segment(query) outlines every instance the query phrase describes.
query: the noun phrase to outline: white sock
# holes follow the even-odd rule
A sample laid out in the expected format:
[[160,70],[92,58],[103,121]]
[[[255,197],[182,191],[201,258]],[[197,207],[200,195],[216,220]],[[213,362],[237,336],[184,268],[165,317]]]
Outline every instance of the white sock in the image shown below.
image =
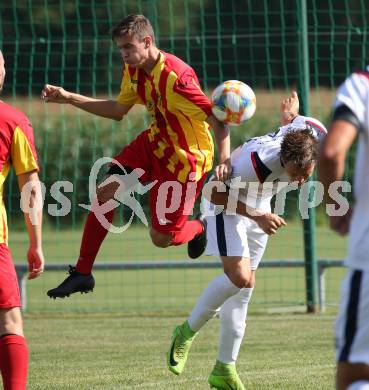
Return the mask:
[[238,293],[240,289],[232,283],[226,274],[222,274],[211,281],[198,300],[193,309],[188,319],[189,326],[194,331],[198,331],[209,319],[213,318],[220,306],[231,296]]
[[248,306],[252,293],[253,288],[243,288],[235,295],[229,298],[222,306],[220,312],[220,316],[221,324],[218,360],[227,364],[235,364],[240,348],[245,331]]
[[369,381],[365,381],[363,380],[361,381],[357,381],[349,385],[346,390],[369,390]]

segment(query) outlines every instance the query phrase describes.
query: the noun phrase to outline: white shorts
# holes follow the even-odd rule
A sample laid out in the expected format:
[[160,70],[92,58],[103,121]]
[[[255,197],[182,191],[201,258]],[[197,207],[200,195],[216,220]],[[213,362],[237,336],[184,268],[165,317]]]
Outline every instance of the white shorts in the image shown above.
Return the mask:
[[336,357],[337,361],[369,364],[369,271],[349,269],[341,285],[341,299],[340,306],[335,325],[336,339]]
[[206,254],[214,256],[237,256],[250,258],[251,269],[256,270],[264,253],[268,238],[268,235],[252,220],[246,217],[235,215],[225,215],[221,213],[215,216],[207,216],[207,243]]

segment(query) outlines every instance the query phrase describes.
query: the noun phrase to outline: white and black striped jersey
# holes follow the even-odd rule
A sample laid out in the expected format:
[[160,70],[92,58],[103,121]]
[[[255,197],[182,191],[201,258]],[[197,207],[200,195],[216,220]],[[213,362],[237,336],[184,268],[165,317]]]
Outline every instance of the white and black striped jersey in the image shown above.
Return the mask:
[[354,189],[355,205],[350,228],[350,235],[348,255],[346,262],[348,266],[359,269],[369,270],[369,204],[368,206],[369,198],[369,65],[366,70],[352,73],[338,89],[333,108],[334,109],[333,120],[338,119],[346,120],[352,123],[358,129],[359,135],[354,176]]
[[239,194],[239,200],[247,204],[251,207],[266,211],[270,211],[270,201],[273,195],[278,192],[290,182],[289,178],[286,174],[280,159],[281,144],[286,133],[290,132],[303,130],[307,128],[320,140],[326,135],[327,131],[325,127],[321,122],[314,118],[302,116],[297,116],[290,124],[280,127],[277,131],[261,136],[250,139],[232,152],[231,156],[232,170],[232,180],[228,183],[231,188],[235,178],[239,178],[242,183],[247,183],[246,188],[241,187]]

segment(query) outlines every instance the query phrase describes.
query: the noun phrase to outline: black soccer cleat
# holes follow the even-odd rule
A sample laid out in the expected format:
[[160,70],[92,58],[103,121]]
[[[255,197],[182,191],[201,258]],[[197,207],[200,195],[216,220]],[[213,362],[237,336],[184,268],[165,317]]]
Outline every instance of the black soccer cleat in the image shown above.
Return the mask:
[[203,232],[194,237],[191,241],[188,242],[188,247],[187,249],[188,255],[191,259],[195,259],[199,257],[204,253],[206,246],[207,242],[206,233],[206,226],[207,224],[205,216],[200,213],[196,217],[196,219],[200,221],[204,228]]
[[69,276],[57,287],[48,291],[47,294],[50,298],[60,298],[69,297],[69,295],[78,292],[85,293],[92,292],[96,283],[92,274],[82,274],[76,271],[76,268],[69,265]]

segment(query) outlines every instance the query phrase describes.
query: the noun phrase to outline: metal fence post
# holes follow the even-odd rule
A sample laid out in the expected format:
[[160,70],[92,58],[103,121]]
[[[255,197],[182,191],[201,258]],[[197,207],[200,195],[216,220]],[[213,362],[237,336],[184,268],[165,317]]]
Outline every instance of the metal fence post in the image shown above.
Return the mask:
[[[315,233],[315,210],[309,207],[308,214],[308,219],[304,219],[304,245],[305,267],[306,293],[307,312],[314,313],[318,311],[317,296],[317,265],[316,256]],[[308,42],[307,19],[307,13],[306,0],[300,0],[298,3],[298,12],[297,25],[299,41],[298,50],[298,56],[299,76],[298,81],[301,99],[300,112],[303,115],[309,115],[310,107],[309,101],[310,93],[310,82],[309,59]],[[310,199],[316,195],[310,193]]]

